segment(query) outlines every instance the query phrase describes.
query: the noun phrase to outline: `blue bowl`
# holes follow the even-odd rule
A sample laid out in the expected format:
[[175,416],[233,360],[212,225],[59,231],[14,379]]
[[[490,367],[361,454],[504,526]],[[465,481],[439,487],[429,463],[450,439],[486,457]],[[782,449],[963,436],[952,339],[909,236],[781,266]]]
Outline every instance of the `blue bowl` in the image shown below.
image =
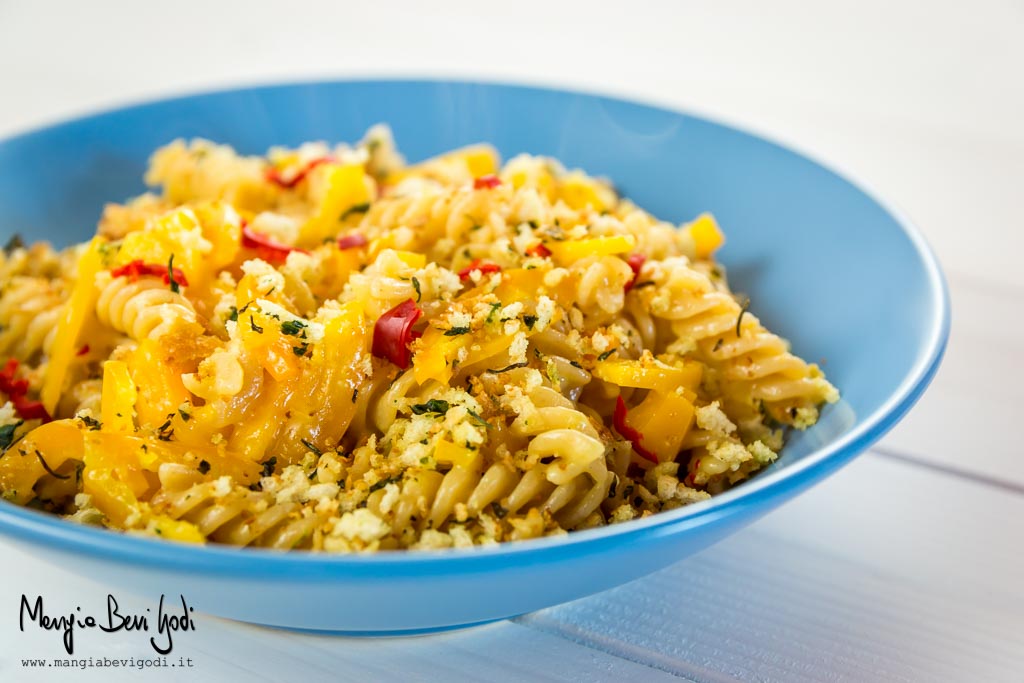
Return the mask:
[[950,329],[948,295],[939,266],[917,229],[861,186],[786,147],[704,118],[619,99],[551,89],[450,81],[340,81],[247,88],[165,100],[90,116],[0,141],[0,224],[5,232],[65,244],[90,237],[104,203],[138,194],[148,154],[175,137],[202,136],[252,154],[313,139],[352,141],[374,122],[389,122],[403,151],[413,160],[476,141],[491,141],[506,158],[520,152],[553,155],[569,166],[612,178],[623,193],[658,216],[679,223],[707,210],[718,217],[729,239],[721,254],[736,290],[753,294],[753,310],[773,330],[790,339],[797,354],[821,363],[844,400],[825,410],[818,426],[791,439],[777,463],[745,484],[705,502],[639,520],[557,537],[469,550],[387,553],[365,556],[289,553],[169,543],[82,526],[6,503],[0,504],[0,531],[50,561],[144,595],[183,592],[200,611],[244,621],[291,628],[367,634],[427,632],[496,620],[586,596],[646,575],[721,540],[840,468],[890,429],[921,395],[940,363]]

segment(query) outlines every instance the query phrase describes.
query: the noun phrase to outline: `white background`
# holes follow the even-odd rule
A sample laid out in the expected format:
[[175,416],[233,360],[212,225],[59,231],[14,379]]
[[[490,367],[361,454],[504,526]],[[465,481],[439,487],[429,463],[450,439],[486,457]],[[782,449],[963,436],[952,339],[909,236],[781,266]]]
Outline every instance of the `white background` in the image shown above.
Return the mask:
[[[253,679],[398,676],[411,678],[494,676],[498,665],[510,676],[594,679],[664,675],[696,679],[1009,678],[1024,667],[1024,450],[1017,426],[1024,399],[1024,268],[1020,268],[1024,236],[1024,5],[1018,2],[647,2],[309,2],[37,3],[0,1],[0,136],[80,113],[156,96],[229,85],[348,75],[440,75],[486,77],[598,90],[687,108],[771,134],[851,171],[901,207],[919,224],[940,256],[953,290],[954,329],[946,364],[918,408],[876,449],[815,490],[732,539],[655,577],[575,604],[469,633],[430,639],[367,642],[295,636],[203,618],[199,634],[175,649],[198,659],[193,678],[207,680],[245,675]],[[18,633],[17,600],[24,590],[59,596],[103,594],[62,570],[52,569],[0,542],[0,679],[26,678],[16,657],[59,655],[57,639]],[[89,653],[143,654],[149,646],[127,639],[114,647],[107,638],[89,644]]]

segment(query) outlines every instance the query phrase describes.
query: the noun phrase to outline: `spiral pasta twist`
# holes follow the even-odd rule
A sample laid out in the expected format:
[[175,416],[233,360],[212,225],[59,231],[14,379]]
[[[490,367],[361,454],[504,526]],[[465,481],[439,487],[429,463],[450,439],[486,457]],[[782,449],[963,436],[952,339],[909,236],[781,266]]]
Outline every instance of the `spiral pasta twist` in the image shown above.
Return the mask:
[[172,291],[157,278],[148,277],[132,282],[126,277],[111,277],[101,288],[96,307],[97,316],[102,323],[128,335],[137,341],[149,338],[159,338],[173,331],[184,328],[197,331],[201,329],[194,308],[189,300],[179,293]]
[[16,358],[21,361],[34,361],[52,346],[59,318],[62,313],[65,297],[63,287],[44,278],[27,276],[16,276],[8,280],[0,297],[0,355]]

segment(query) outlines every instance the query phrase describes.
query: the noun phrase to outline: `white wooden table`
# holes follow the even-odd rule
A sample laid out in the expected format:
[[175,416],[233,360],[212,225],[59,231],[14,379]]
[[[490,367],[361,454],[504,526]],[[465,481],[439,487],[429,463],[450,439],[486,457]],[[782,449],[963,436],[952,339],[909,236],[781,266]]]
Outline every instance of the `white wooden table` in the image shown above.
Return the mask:
[[[922,226],[945,266],[953,292],[954,326],[946,363],[919,406],[880,446],[801,498],[719,545],[650,577],[588,599],[468,632],[409,639],[359,640],[301,635],[246,626],[201,615],[197,632],[178,637],[174,653],[193,658],[186,680],[480,679],[657,680],[1023,680],[1024,666],[1024,442],[1018,432],[1024,399],[1024,284],[1021,188],[1024,182],[1024,8],[990,0],[942,8],[926,2],[772,3],[627,3],[605,10],[592,3],[387,3],[387,9],[326,3],[171,3],[31,3],[0,1],[0,135],[87,110],[156,95],[231,84],[345,74],[412,74],[484,76],[586,87],[684,106],[780,136],[856,172],[907,211]],[[51,634],[17,631],[20,594],[43,594],[56,605],[97,604],[108,591],[66,569],[53,568],[0,541],[0,680],[140,680],[177,677],[181,672],[92,669],[71,673],[25,669],[20,658],[61,656],[60,642]],[[146,640],[79,634],[76,649],[96,657],[147,656]],[[126,608],[154,605],[124,598]]]

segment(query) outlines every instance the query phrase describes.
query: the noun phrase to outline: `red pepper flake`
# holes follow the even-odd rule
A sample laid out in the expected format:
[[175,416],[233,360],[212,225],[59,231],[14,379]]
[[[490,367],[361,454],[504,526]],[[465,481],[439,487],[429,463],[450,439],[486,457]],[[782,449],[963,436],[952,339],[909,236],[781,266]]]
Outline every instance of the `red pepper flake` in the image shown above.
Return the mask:
[[640,253],[633,253],[628,256],[626,260],[633,273],[633,277],[624,287],[624,292],[629,292],[635,285],[639,277],[642,267],[646,261],[646,256]]
[[492,174],[488,174],[477,178],[474,181],[474,189],[492,189],[501,185],[502,181],[496,176]]
[[487,262],[477,259],[470,263],[471,264],[458,272],[461,281],[465,281],[471,277],[471,273],[475,270],[479,271],[483,274],[497,273],[502,271],[501,266],[493,263]]
[[639,431],[632,427],[627,422],[628,410],[623,398],[619,396],[616,402],[616,406],[613,415],[613,424],[617,432],[629,441],[632,445],[634,451],[641,457],[655,464],[659,462],[655,454],[643,447],[642,442],[643,436]]
[[7,394],[17,413],[24,420],[40,419],[44,422],[48,422],[52,419],[41,402],[27,399],[28,381],[24,379],[16,379],[15,375],[19,364],[17,360],[12,358],[8,360],[0,374],[0,390]]
[[303,253],[310,253],[306,250],[285,245],[264,234],[252,230],[248,225],[243,223],[242,232],[242,245],[246,248],[255,249],[263,260],[273,263],[283,263],[291,252],[295,251]]
[[409,345],[418,336],[412,330],[413,324],[423,315],[423,311],[418,307],[414,301],[410,298],[383,314],[375,323],[372,344],[372,355],[389,360],[401,369],[409,368],[411,357]]
[[695,475],[699,468],[700,462],[700,458],[697,458],[693,464],[692,470],[684,479],[684,484],[690,487],[694,487],[695,483]]
[[264,176],[267,181],[277,185],[282,188],[287,189],[292,189],[305,179],[310,172],[316,167],[325,163],[331,163],[335,161],[334,157],[325,156],[314,159],[310,161],[290,178],[286,179],[276,167],[272,166],[268,167],[265,171]]
[[337,244],[338,248],[344,250],[361,247],[368,244],[368,240],[366,236],[360,233],[350,233],[350,234],[337,238]]
[[131,282],[135,282],[142,276],[150,275],[162,277],[164,284],[171,284],[171,273],[176,284],[183,286],[188,286],[188,282],[183,272],[178,268],[171,268],[169,272],[168,265],[148,264],[140,260],[135,260],[111,270],[111,276],[115,278],[120,277],[127,277]]
[[551,256],[552,252],[543,243],[539,243],[531,247],[526,250],[526,255],[546,258]]
[[89,353],[91,347],[87,344],[81,347],[76,353],[77,356],[83,356]]

